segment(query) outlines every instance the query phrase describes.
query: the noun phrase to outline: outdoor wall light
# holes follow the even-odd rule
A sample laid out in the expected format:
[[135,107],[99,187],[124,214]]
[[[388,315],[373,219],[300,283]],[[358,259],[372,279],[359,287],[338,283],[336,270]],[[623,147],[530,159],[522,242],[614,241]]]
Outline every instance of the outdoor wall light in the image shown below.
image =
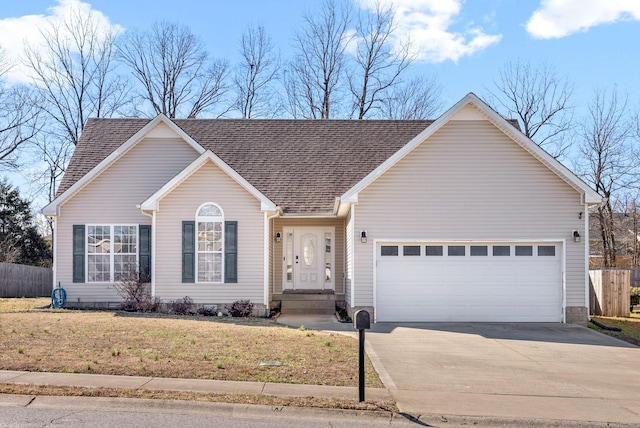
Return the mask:
[[275,236],[275,238],[276,242],[280,242],[281,240],[281,233],[279,232],[277,232]]
[[360,232],[361,241],[362,243],[366,243],[367,241],[367,232],[368,231],[364,230]]
[[576,230],[573,231],[573,236],[574,242],[581,242],[581,237],[578,231]]

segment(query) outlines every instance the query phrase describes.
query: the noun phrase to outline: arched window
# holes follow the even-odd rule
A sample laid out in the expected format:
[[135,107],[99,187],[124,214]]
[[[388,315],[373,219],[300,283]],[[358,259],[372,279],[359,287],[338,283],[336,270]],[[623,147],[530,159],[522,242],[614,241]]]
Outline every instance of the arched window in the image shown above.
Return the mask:
[[197,242],[196,248],[197,254],[196,260],[197,278],[197,282],[222,282],[224,277],[223,275],[224,233],[224,215],[222,210],[216,203],[205,203],[196,211],[196,220]]

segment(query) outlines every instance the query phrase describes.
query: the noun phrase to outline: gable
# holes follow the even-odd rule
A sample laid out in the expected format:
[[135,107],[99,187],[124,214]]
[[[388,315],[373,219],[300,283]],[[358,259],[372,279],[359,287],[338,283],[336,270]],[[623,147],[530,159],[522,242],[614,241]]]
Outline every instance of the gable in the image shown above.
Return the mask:
[[488,121],[484,120],[451,120],[361,191],[358,201],[360,205],[373,202],[378,206],[385,205],[402,225],[411,221],[410,217],[419,213],[420,221],[450,221],[460,220],[459,229],[489,229],[489,220],[511,215],[520,222],[528,216],[551,214],[557,209],[564,210],[567,204],[573,207],[579,206],[581,202],[580,193]]
[[[65,174],[56,198],[42,211],[46,215],[56,215],[60,206],[90,185],[88,192],[93,192],[105,202],[111,197],[124,197],[122,189],[127,189],[127,197],[136,197],[138,203],[190,163],[203,149],[182,131],[162,116],[150,121],[116,119],[114,124],[108,119],[94,119],[86,124],[87,131],[80,140]],[[121,124],[117,132],[110,132],[111,126]],[[134,126],[143,126],[134,131]],[[129,137],[123,142],[119,139]]]
[[[601,198],[598,194],[579,178],[523,134],[473,94],[470,93],[440,117],[430,126],[413,139],[340,197],[340,202],[352,203],[358,201],[358,194],[422,144],[429,144],[429,139],[444,126],[450,123],[460,122],[477,123],[489,123],[496,129],[503,133],[514,144],[522,148],[545,167],[570,186],[581,195],[582,204],[597,204],[601,202]],[[473,140],[475,130],[467,136]]]
[[207,179],[202,179],[199,185],[201,190],[192,196],[195,200],[201,200],[202,194],[213,191],[211,190],[216,188],[218,193],[231,192],[247,194],[260,202],[260,210],[273,211],[277,209],[276,205],[218,157],[210,151],[206,151],[164,185],[156,191],[140,205],[141,210],[154,211],[158,211],[162,200],[170,195],[179,187],[188,181],[193,181],[193,176],[200,176],[203,170],[209,170],[212,166],[218,177],[212,176]]

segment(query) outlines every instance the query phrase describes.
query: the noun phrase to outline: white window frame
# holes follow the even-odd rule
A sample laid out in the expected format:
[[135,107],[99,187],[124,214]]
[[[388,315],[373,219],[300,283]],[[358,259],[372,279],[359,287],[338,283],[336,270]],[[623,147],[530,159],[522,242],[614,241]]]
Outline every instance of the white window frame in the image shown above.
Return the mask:
[[[139,265],[139,255],[140,249],[138,224],[119,224],[97,223],[95,224],[89,224],[85,225],[85,236],[84,241],[85,247],[84,251],[85,255],[85,282],[93,284],[105,284],[117,282],[115,279],[115,255],[133,255],[133,253],[115,253],[113,250],[115,227],[135,227],[135,245],[136,249],[135,256],[135,263],[136,269]],[[89,253],[89,230],[93,227],[109,227],[109,235],[110,249],[109,253]],[[89,258],[93,255],[109,255],[109,277],[108,281],[90,281],[89,262]]]
[[[206,202],[199,206],[195,214],[195,282],[200,283],[217,284],[224,283],[225,273],[224,274],[225,258],[225,245],[224,212],[218,203],[210,202]],[[199,223],[207,222],[220,223],[221,233],[220,250],[204,251],[199,249]],[[220,254],[220,281],[212,280],[200,280],[200,254]],[[199,213],[203,207],[208,205],[214,205],[219,211],[221,216],[200,216]],[[217,272],[214,271],[214,277]]]

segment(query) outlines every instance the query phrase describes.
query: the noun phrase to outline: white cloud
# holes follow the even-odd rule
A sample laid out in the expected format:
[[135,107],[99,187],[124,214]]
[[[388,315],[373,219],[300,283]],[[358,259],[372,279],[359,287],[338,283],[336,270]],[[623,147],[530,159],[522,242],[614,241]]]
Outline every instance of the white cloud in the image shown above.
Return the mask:
[[[490,35],[485,33],[482,29],[471,22],[466,23],[464,32],[454,31],[450,28],[456,23],[455,19],[460,13],[463,0],[391,0],[383,2],[393,4],[396,14],[397,28],[394,35],[396,40],[410,40],[416,50],[417,60],[427,62],[438,63],[450,60],[456,62],[462,57],[471,55],[499,42],[503,38],[501,34]],[[360,0],[360,7],[374,9],[375,0]]]
[[525,26],[531,37],[542,39],[559,38],[581,31],[586,31],[591,27],[623,20],[640,20],[640,1],[636,0],[543,0],[540,6],[533,14]]
[[92,9],[91,5],[78,0],[55,0],[56,5],[47,9],[46,14],[30,15],[0,19],[0,45],[6,52],[13,67],[5,76],[10,83],[25,83],[29,81],[29,71],[20,61],[23,51],[25,42],[34,47],[42,46],[44,41],[40,31],[53,23],[59,23],[78,11],[84,16],[91,14],[99,28],[110,29],[116,33],[122,32],[123,28],[118,25],[111,24],[109,18],[99,11]]

